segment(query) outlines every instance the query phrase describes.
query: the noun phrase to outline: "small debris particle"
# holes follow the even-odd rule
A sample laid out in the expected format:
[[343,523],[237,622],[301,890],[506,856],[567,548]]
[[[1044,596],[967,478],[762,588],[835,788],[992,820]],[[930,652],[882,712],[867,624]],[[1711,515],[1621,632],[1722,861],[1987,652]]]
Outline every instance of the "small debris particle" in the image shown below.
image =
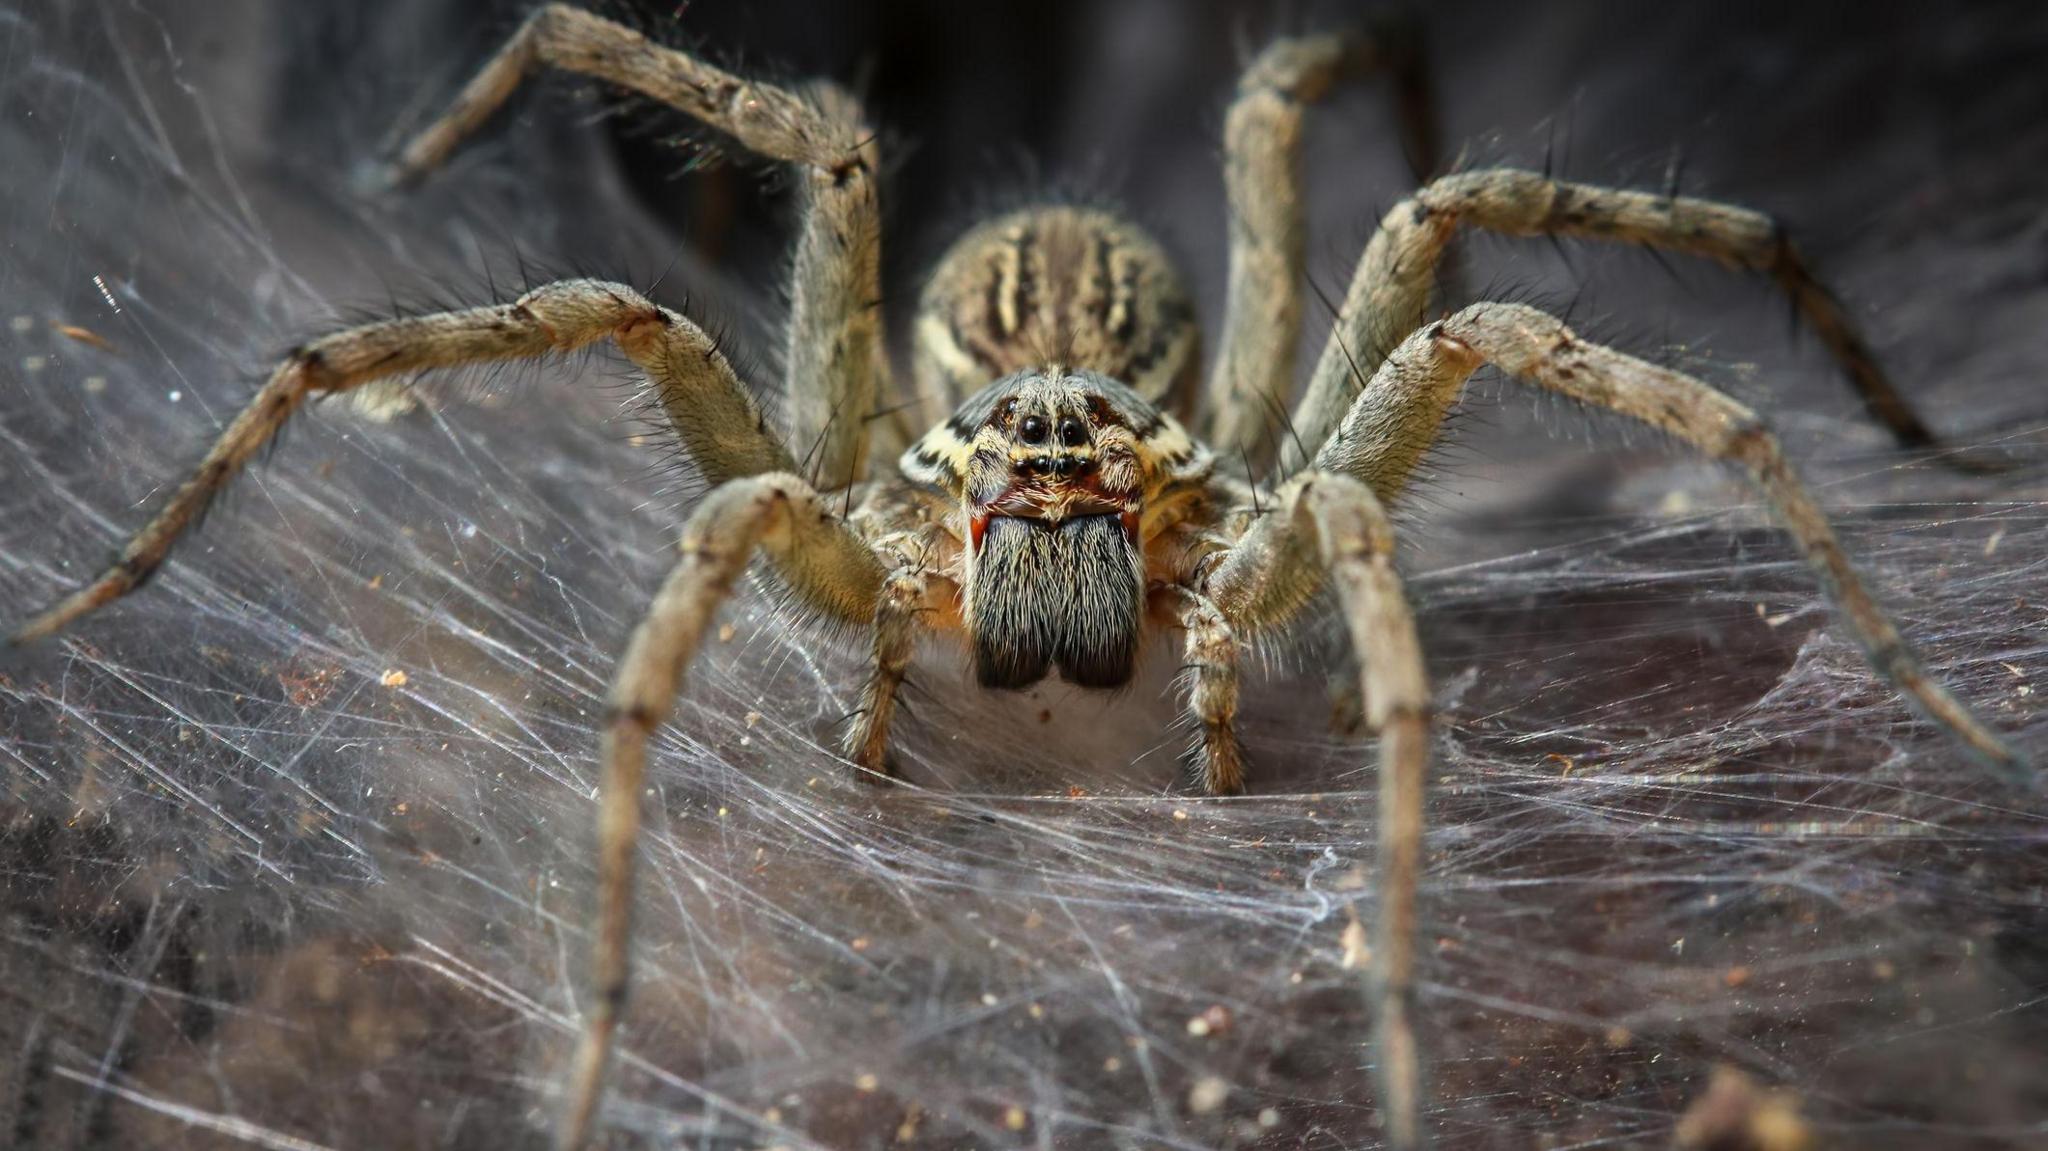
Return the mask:
[[381,590],[384,580],[384,573],[379,573],[369,582],[368,586],[370,590]]
[[1049,709],[1042,709],[1039,714],[1038,719],[1043,724],[1050,723],[1053,718],[1053,712]]
[[1723,976],[1723,984],[1731,989],[1738,988],[1749,982],[1752,977],[1751,969],[1746,966],[1739,965],[1729,969]]
[[924,1121],[924,1106],[920,1104],[912,1104],[903,1110],[903,1122],[897,1123],[897,1143],[908,1143],[918,1138],[918,1124]]
[[1004,1124],[1007,1129],[1014,1132],[1022,1132],[1028,1124],[1028,1117],[1021,1107],[1013,1105],[1006,1109],[1004,1116]]
[[332,690],[337,673],[331,669],[320,669],[301,675],[286,671],[277,672],[277,678],[291,703],[301,708],[308,708],[319,704]]
[[1872,966],[1872,973],[1879,981],[1891,981],[1897,974],[1895,965],[1889,959],[1877,959]]
[[35,319],[28,315],[18,315],[11,318],[9,324],[11,331],[16,334],[26,334],[35,327]]
[[87,328],[62,323],[54,325],[56,332],[74,341],[109,351],[113,350],[112,344],[105,338]]
[[1609,1048],[1620,1049],[1629,1046],[1633,1041],[1633,1034],[1627,1027],[1616,1025],[1609,1028],[1604,1035],[1604,1041]]
[[899,1143],[911,1143],[916,1137],[918,1128],[923,1115],[923,1109],[921,1105],[913,1103],[907,1109],[895,1133],[895,1141]]
[[398,688],[406,686],[409,681],[408,673],[398,669],[387,669],[382,673],[380,681],[383,686],[390,688]]
[[1078,799],[1087,797],[1089,793],[1084,788],[1077,785],[1070,785],[1067,791],[1068,798]]
[[1983,548],[1983,556],[1990,557],[1994,555],[2006,534],[2006,529],[2001,526],[1994,531],[1987,539]]
[[97,395],[103,393],[109,384],[106,377],[99,375],[91,375],[84,378],[82,385],[86,393],[90,395]]
[[1028,1013],[1033,1020],[1042,1020],[1045,1015],[1044,1007],[1037,1003],[1033,1003],[1028,1006]]
[[[419,409],[421,405],[419,393],[415,392],[408,380],[397,378],[385,378],[368,382],[349,392],[349,406],[364,419],[374,423],[390,423]],[[481,402],[490,403],[489,397],[480,397]]]
[[24,372],[32,374],[41,372],[49,365],[49,358],[42,355],[30,355],[22,358],[21,365]]
[[980,1001],[984,1007],[995,1007],[999,1002],[998,996],[990,992],[984,992],[980,997]]
[[863,936],[854,938],[849,944],[850,948],[856,952],[864,952],[871,946],[871,942],[868,937]]
[[764,717],[761,712],[749,710],[744,717],[744,723],[749,729],[757,727]]
[[1232,1012],[1220,1003],[1206,1008],[1201,1014],[1187,1020],[1186,1029],[1191,1036],[1201,1037],[1223,1034],[1229,1030],[1233,1019]]
[[1268,1129],[1278,1126],[1280,1119],[1280,1114],[1275,1108],[1263,1108],[1258,1114],[1257,1123],[1262,1128]]
[[1220,1077],[1210,1075],[1198,1079],[1190,1089],[1187,1102],[1190,1111],[1197,1114],[1206,1114],[1220,1108],[1228,1097],[1230,1090],[1228,1083]]
[[1546,756],[1546,762],[1558,763],[1561,767],[1559,779],[1569,779],[1576,766],[1575,760],[1571,757],[1558,753],[1551,753]]
[[1692,1103],[1679,1120],[1673,1134],[1673,1146],[1682,1149],[1712,1149],[1730,1151],[1805,1151],[1814,1145],[1813,1132],[1799,1113],[1799,1098],[1791,1092],[1764,1089],[1745,1073],[1725,1065],[1716,1069],[1705,1093]]
[[854,1085],[857,1090],[863,1093],[871,1093],[877,1090],[879,1086],[879,1079],[874,1073],[862,1073],[855,1078]]
[[1190,818],[1189,813],[1183,809],[1175,809],[1172,813],[1172,817],[1175,821],[1184,822]]
[[729,809],[725,806],[720,806],[717,811],[718,817],[722,819],[727,817],[729,813]]
[[717,638],[720,643],[730,643],[736,634],[736,626],[730,623],[722,623],[718,629]]
[[1115,1073],[1121,1070],[1122,1064],[1120,1057],[1112,1055],[1106,1058],[1103,1063],[1103,1070],[1108,1073]]
[[1371,951],[1365,926],[1361,920],[1353,918],[1341,935],[1342,957],[1339,965],[1345,970],[1354,970],[1367,966],[1371,960]]

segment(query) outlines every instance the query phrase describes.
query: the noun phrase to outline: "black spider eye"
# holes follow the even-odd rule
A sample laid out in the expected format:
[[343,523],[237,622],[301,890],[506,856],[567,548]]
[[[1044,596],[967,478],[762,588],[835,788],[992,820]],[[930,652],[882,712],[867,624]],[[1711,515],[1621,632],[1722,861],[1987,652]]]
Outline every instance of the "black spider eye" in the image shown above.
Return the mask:
[[1061,419],[1058,426],[1058,436],[1061,444],[1070,447],[1079,446],[1087,441],[1087,429],[1081,420],[1070,416]]
[[1034,415],[1024,418],[1019,428],[1019,435],[1024,443],[1035,445],[1043,443],[1048,435],[1047,421],[1042,417]]

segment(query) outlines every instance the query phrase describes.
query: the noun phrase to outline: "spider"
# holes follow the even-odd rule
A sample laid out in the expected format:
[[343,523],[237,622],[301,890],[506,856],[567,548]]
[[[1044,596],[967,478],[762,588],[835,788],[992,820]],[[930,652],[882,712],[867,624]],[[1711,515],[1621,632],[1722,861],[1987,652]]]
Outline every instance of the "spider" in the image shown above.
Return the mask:
[[629,977],[631,897],[647,742],[668,717],[707,626],[757,552],[809,611],[870,629],[873,661],[843,749],[864,779],[885,779],[896,695],[922,636],[962,634],[983,687],[1020,689],[1054,674],[1087,689],[1127,684],[1150,635],[1182,633],[1192,784],[1214,796],[1241,792],[1249,773],[1235,730],[1241,650],[1299,624],[1333,599],[1351,641],[1358,692],[1379,748],[1378,939],[1372,974],[1375,1090],[1389,1144],[1411,1149],[1427,1142],[1413,956],[1432,701],[1387,515],[1471,375],[1485,364],[1546,391],[1638,420],[1744,472],[1773,509],[1879,675],[1988,767],[2017,784],[2033,780],[2030,765],[1928,675],[1861,581],[1762,419],[1702,381],[1580,338],[1561,320],[1524,304],[1481,303],[1430,321],[1430,294],[1445,246],[1460,228],[1605,239],[1699,256],[1772,276],[1842,364],[1870,410],[1907,446],[1934,442],[1837,304],[1770,217],[1726,203],[1571,183],[1520,169],[1471,170],[1435,179],[1387,213],[1368,245],[1283,438],[1263,434],[1293,393],[1305,241],[1298,173],[1304,115],[1333,84],[1381,62],[1370,39],[1322,34],[1274,42],[1244,72],[1224,125],[1224,175],[1232,211],[1226,316],[1205,386],[1194,310],[1162,248],[1108,209],[1049,204],[998,215],[965,232],[934,268],[915,314],[911,403],[878,409],[893,381],[880,311],[879,149],[855,99],[827,83],[789,89],[746,80],[570,4],[542,6],[391,166],[395,183],[425,176],[543,66],[589,75],[674,107],[799,174],[804,203],[793,262],[779,430],[705,330],[625,285],[579,279],[539,286],[510,303],[368,324],[322,337],[289,353],[166,504],[97,579],[24,625],[15,642],[46,636],[142,585],[210,502],[308,400],[438,368],[543,356],[609,340],[641,370],[694,464],[715,487],[683,525],[679,557],[618,662],[605,721],[592,1000],[567,1083],[561,1145],[582,1147],[595,1123]]

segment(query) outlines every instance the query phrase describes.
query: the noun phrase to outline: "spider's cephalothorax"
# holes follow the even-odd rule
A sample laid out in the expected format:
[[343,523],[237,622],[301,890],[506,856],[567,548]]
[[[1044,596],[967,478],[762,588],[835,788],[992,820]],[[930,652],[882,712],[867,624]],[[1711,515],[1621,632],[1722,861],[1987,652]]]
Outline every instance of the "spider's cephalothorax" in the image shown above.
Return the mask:
[[[1854,325],[1767,216],[1709,200],[1581,185],[1505,168],[1438,178],[1383,216],[1290,416],[1305,245],[1298,168],[1303,113],[1340,75],[1390,61],[1369,42],[1324,35],[1274,43],[1244,73],[1224,124],[1231,263],[1221,338],[1206,386],[1196,395],[1199,338],[1187,298],[1158,246],[1109,213],[1070,206],[1021,210],[970,230],[937,267],[918,313],[914,409],[932,429],[921,437],[883,416],[891,379],[880,314],[879,149],[853,98],[826,84],[793,91],[748,81],[572,5],[547,4],[401,155],[394,176],[417,177],[440,163],[541,65],[593,75],[670,105],[799,172],[805,207],[794,256],[779,430],[711,338],[693,322],[624,285],[577,279],[537,287],[514,302],[364,325],[308,342],[284,360],[187,480],[99,577],[31,621],[15,639],[39,638],[140,586],[214,497],[309,399],[431,369],[540,356],[610,340],[645,374],[690,459],[716,486],[684,525],[678,560],[619,661],[605,727],[594,983],[561,1142],[580,1148],[592,1127],[628,976],[631,881],[648,742],[666,718],[711,618],[758,549],[811,610],[871,630],[873,660],[845,745],[866,779],[882,777],[895,698],[923,631],[966,630],[982,684],[1018,688],[1052,673],[1093,688],[1127,682],[1144,628],[1182,632],[1193,780],[1214,795],[1242,790],[1247,767],[1235,733],[1240,654],[1247,639],[1293,627],[1321,587],[1342,617],[1357,665],[1347,677],[1381,746],[1374,990],[1379,1133],[1395,1149],[1426,1142],[1413,958],[1429,741],[1429,693],[1382,503],[1399,496],[1472,372],[1486,363],[1548,392],[1644,422],[1745,473],[1768,501],[1882,677],[1985,764],[2010,780],[2033,782],[2028,763],[1927,674],[1865,587],[1759,416],[1700,380],[1583,340],[1558,320],[1525,305],[1478,303],[1428,323],[1436,264],[1460,226],[1518,235],[1573,235],[1698,255],[1772,275],[1842,363],[1870,409],[1909,447],[1934,439],[1880,369]],[[897,474],[864,480],[872,434],[903,453]],[[1212,467],[1212,449],[1247,467],[1242,484]],[[813,445],[800,465],[789,443]]]
[[900,465],[907,478],[957,499],[957,523],[965,528],[960,587],[979,682],[1002,689],[1029,686],[1053,670],[1084,687],[1121,687],[1132,675],[1143,626],[1148,573],[1146,544],[1191,503],[1203,499],[1210,461],[1176,422],[1128,387],[1091,370],[1052,365],[1020,372],[984,388],[905,453]]
[[902,454],[900,469],[909,481],[956,501],[945,521],[959,542],[960,611],[981,685],[996,688],[1028,687],[1053,671],[1081,687],[1118,688],[1133,674],[1145,618],[1148,544],[1204,497],[1210,457],[1152,398],[1186,397],[1200,338],[1179,279],[1159,245],[1110,211],[1067,206],[1019,209],[971,230],[942,258],[923,296],[916,330],[918,363],[928,389],[946,395],[973,394]]

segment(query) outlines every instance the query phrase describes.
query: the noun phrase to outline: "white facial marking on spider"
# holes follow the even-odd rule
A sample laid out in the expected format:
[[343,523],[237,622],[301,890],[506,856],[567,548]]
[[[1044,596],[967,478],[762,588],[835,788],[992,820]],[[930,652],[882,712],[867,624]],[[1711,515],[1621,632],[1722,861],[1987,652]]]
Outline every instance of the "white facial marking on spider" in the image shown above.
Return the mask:
[[[885,771],[888,722],[920,628],[965,631],[982,685],[1015,689],[1054,673],[1087,688],[1126,683],[1148,631],[1184,632],[1194,780],[1212,795],[1241,791],[1246,769],[1234,732],[1239,644],[1298,621],[1321,589],[1332,590],[1360,664],[1360,690],[1380,746],[1379,910],[1374,980],[1377,1097],[1390,1146],[1422,1146],[1423,1072],[1414,1017],[1414,948],[1430,697],[1382,503],[1397,498],[1472,371],[1487,363],[1540,388],[1640,420],[1744,471],[1777,514],[1876,669],[1927,717],[2009,781],[2032,782],[2029,765],[1926,674],[1848,563],[1824,518],[1756,414],[1698,380],[1577,338],[1561,321],[1527,306],[1481,303],[1424,326],[1437,260],[1457,228],[1583,236],[1684,252],[1771,274],[1833,350],[1869,407],[1908,446],[1933,440],[1836,304],[1767,216],[1707,200],[1576,185],[1513,169],[1471,171],[1435,180],[1386,215],[1363,255],[1330,339],[1275,453],[1265,429],[1293,392],[1304,239],[1297,179],[1303,111],[1342,75],[1379,62],[1373,44],[1329,36],[1283,41],[1265,50],[1242,77],[1225,129],[1231,264],[1222,342],[1203,396],[1195,396],[1198,336],[1192,310],[1160,248],[1113,213],[1066,206],[1021,210],[970,230],[935,269],[915,321],[916,404],[930,432],[867,419],[890,375],[879,312],[878,149],[852,98],[825,84],[792,91],[744,80],[571,5],[544,6],[402,155],[394,176],[411,179],[436,166],[540,66],[585,73],[671,105],[800,172],[806,200],[794,264],[780,435],[715,345],[692,321],[621,285],[582,280],[550,284],[507,304],[365,325],[321,338],[291,353],[170,500],[98,579],[30,622],[15,640],[42,637],[141,585],[213,497],[308,399],[434,368],[538,356],[610,339],[647,375],[693,462],[717,486],[684,526],[680,556],[618,665],[606,728],[593,998],[570,1082],[561,1143],[580,1148],[594,1123],[628,977],[631,888],[646,742],[666,718],[708,623],[757,549],[809,608],[873,626],[873,663],[846,752],[874,778]],[[871,430],[904,451],[896,472],[867,479]],[[1218,455],[1268,469],[1257,486],[1214,465]],[[816,444],[801,468],[787,444]]]

